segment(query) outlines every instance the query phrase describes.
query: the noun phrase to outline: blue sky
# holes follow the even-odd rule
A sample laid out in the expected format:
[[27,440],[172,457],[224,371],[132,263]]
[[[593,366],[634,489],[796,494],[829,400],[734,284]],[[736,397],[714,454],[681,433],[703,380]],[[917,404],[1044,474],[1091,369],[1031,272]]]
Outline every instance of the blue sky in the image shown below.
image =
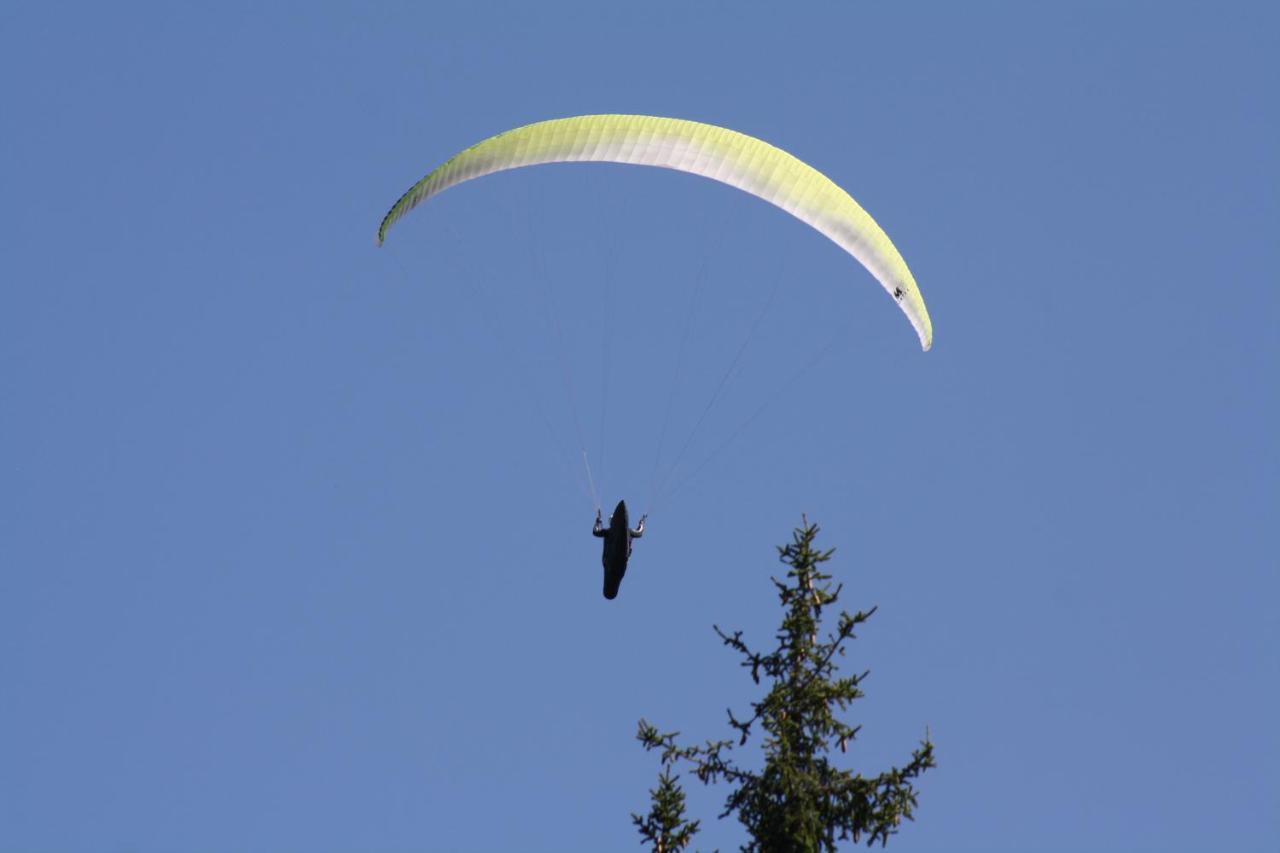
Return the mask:
[[[629,812],[643,810],[658,766],[632,739],[640,716],[699,740],[725,733],[724,710],[757,695],[711,624],[767,642],[778,613],[767,577],[801,512],[820,522],[850,609],[880,605],[846,662],[872,673],[848,718],[865,726],[847,765],[871,773],[905,759],[928,725],[940,765],[922,780],[918,820],[892,842],[893,850],[1266,850],[1280,833],[1277,628],[1280,186],[1273,4],[810,4],[544,4],[504,5],[7,4],[0,17],[0,737],[0,851],[635,850]],[[925,355],[895,305],[847,255],[787,215],[731,189],[686,175],[621,167],[549,167],[495,176],[448,192],[407,217],[378,251],[373,231],[396,196],[442,159],[488,135],[529,121],[598,111],[670,115],[730,126],[787,148],[843,184],[890,233],[912,267],[934,316],[936,345]],[[617,601],[605,602],[578,454],[585,444],[603,500],[654,512]],[[724,792],[690,785],[703,850],[741,843],[737,822],[714,820]]]

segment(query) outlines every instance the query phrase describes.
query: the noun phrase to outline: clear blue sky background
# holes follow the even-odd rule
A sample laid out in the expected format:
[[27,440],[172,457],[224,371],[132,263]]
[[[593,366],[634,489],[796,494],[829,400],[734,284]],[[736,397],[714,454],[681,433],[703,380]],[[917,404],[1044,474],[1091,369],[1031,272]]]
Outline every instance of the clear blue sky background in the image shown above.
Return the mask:
[[[725,734],[724,709],[759,695],[711,630],[714,622],[766,644],[779,613],[767,578],[802,511],[821,523],[849,608],[880,606],[846,663],[873,672],[848,719],[865,725],[846,762],[870,773],[904,760],[929,726],[940,765],[922,780],[919,819],[891,843],[897,851],[1270,850],[1280,832],[1277,568],[1280,185],[1275,4],[882,4],[594,3],[513,4],[4,4],[0,23],[0,851],[634,850],[629,812],[645,809],[658,764],[632,740],[640,716],[699,740]],[[936,347],[923,355],[908,324],[866,272],[825,239],[768,205],[694,176],[620,167],[547,167],[475,181],[416,211],[376,250],[375,225],[400,192],[441,160],[489,134],[537,119],[595,112],[652,112],[728,125],[787,148],[842,183],[884,225],[910,262],[934,315]],[[577,453],[586,444],[603,498],[643,508],[687,443],[616,602],[606,602]],[[714,819],[723,795],[689,781],[703,850],[742,842],[737,822]]]

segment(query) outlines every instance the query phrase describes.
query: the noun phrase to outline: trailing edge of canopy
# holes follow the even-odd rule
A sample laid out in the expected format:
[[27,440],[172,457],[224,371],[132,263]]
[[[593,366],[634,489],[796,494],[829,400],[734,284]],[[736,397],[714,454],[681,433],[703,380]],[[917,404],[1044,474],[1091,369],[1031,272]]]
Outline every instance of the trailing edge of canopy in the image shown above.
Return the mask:
[[381,246],[390,227],[418,204],[452,186],[488,174],[532,165],[561,162],[608,162],[668,168],[702,176],[737,188],[781,208],[825,235],[864,265],[899,305],[915,329],[925,351],[932,346],[932,328],[925,302],[907,265],[887,235],[851,196],[823,174],[790,154],[759,139],[721,127],[681,119],[632,115],[590,115],[539,122],[500,133],[454,155],[409,189],[386,214],[378,230],[377,242]]

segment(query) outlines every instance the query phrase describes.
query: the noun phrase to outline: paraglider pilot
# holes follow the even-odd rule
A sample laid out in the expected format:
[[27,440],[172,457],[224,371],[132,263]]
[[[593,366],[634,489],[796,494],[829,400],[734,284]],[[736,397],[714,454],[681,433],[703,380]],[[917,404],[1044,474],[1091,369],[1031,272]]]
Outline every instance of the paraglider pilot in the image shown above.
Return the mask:
[[601,514],[598,509],[593,531],[593,535],[604,539],[602,561],[604,572],[603,596],[611,600],[616,597],[626,569],[632,546],[632,540],[643,535],[646,515],[640,518],[637,528],[633,530],[629,528],[629,519],[625,501],[619,501],[611,517],[608,528],[603,527]]

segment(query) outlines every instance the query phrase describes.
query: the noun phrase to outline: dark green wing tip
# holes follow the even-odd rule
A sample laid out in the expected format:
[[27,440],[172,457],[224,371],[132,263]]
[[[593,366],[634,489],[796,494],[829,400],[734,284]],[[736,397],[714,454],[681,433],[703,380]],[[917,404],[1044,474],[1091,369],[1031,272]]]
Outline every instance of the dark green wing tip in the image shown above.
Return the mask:
[[393,214],[396,212],[394,207],[384,217],[379,226],[375,239],[375,245],[379,247],[383,246],[387,232],[393,221]]
[[391,226],[418,202],[412,199],[414,192],[431,176],[429,175],[409,188],[388,211],[382,220],[377,233],[376,242],[378,246],[382,245]]

